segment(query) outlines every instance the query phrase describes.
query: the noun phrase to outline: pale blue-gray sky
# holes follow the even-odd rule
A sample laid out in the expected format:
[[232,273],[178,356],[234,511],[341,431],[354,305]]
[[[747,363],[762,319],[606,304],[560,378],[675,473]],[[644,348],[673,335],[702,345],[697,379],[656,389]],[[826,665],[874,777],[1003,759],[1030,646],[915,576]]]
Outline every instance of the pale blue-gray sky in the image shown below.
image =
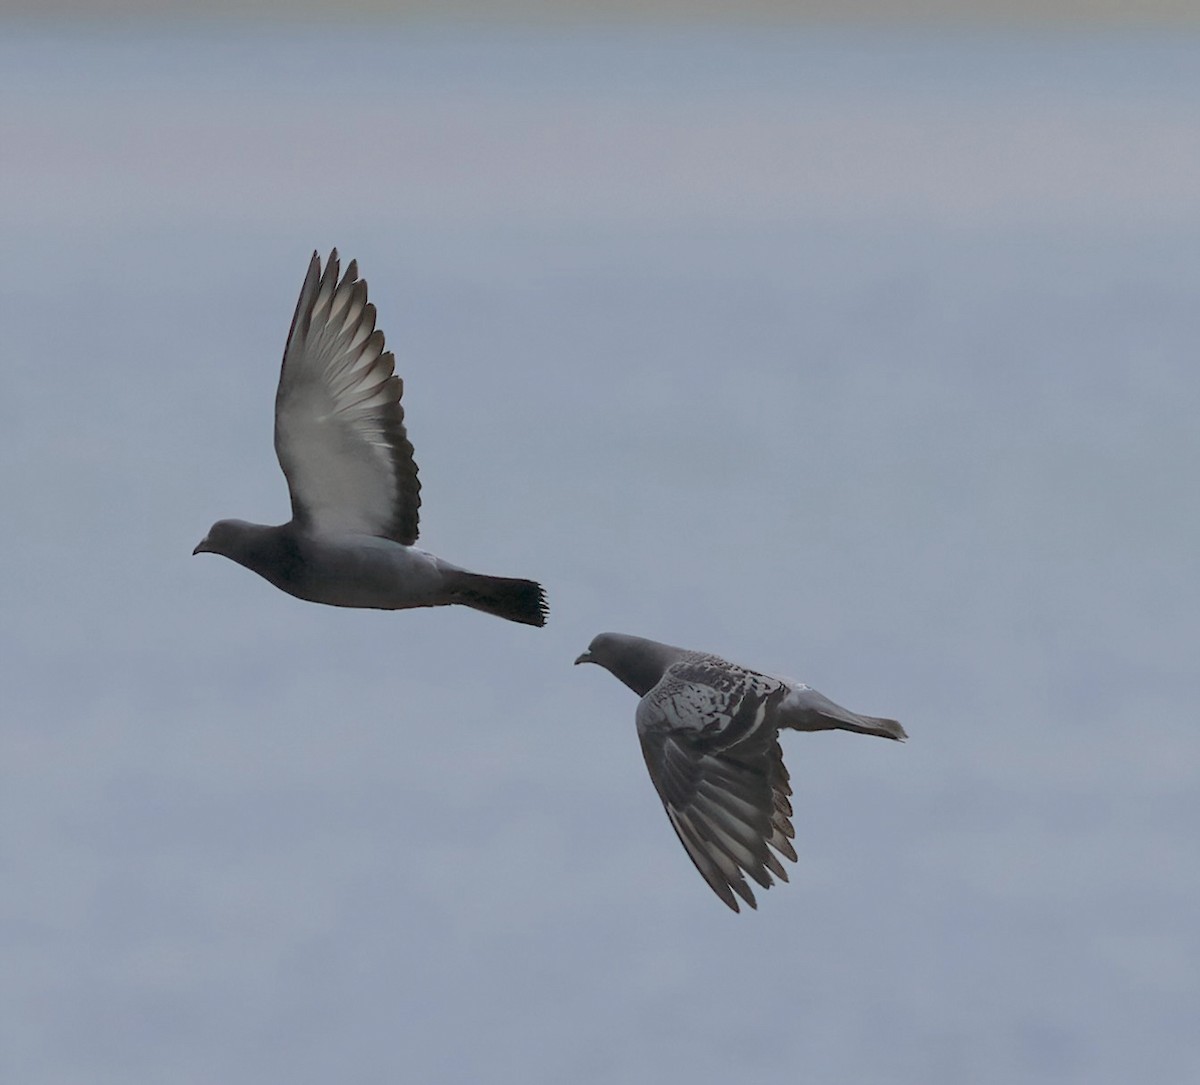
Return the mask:
[[812,25],[816,24],[965,25],[1113,26],[1196,25],[1200,16],[1192,0],[983,0],[852,0],[739,0],[738,4],[726,0],[0,0],[0,14],[40,20],[181,19],[191,22],[212,19],[291,21],[316,19],[335,22],[448,23],[486,25],[642,24],[735,24]]
[[[1200,38],[861,32],[375,29],[356,32],[213,28],[205,32],[12,30],[0,42],[0,313],[5,331],[0,440],[7,564],[0,586],[3,776],[0,1023],[5,1078],[24,1084],[289,1081],[1048,1083],[1188,1082],[1200,1071],[1197,669],[1200,248]],[[548,629],[523,629],[466,611],[374,615],[304,605],[192,547],[216,516],[287,517],[269,426],[278,355],[309,253],[335,245],[360,261],[397,358],[424,488],[423,541],[469,567],[540,577],[552,597]],[[639,761],[630,693],[598,671],[569,666],[594,632],[610,627],[686,644],[804,679],[851,707],[904,720],[907,747],[847,735],[789,736],[800,863],[754,914],[733,916],[708,892],[674,839]]]

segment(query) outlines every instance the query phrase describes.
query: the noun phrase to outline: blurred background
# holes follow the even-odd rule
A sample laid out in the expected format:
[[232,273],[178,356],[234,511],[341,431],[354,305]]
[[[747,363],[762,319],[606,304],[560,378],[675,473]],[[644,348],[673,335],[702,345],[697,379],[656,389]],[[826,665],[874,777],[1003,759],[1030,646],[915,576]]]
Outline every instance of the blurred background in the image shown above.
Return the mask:
[[[1193,3],[764,4],[505,4],[323,5],[7,3],[0,21],[0,473],[5,561],[0,583],[0,1076],[15,1083],[514,1082],[1184,1083],[1200,1079],[1198,585],[1200,431],[1200,41]],[[303,605],[229,562],[189,554],[218,516],[280,523],[290,514],[270,431],[279,355],[310,253],[358,258],[397,360],[423,485],[422,544],[470,569],[542,579],[553,611],[540,632],[460,609],[380,615]],[[801,861],[755,912],[734,916],[710,893],[675,840],[640,760],[629,690],[572,659],[603,629],[641,633],[803,679],[850,708],[903,720],[907,746],[842,734],[785,736]]]

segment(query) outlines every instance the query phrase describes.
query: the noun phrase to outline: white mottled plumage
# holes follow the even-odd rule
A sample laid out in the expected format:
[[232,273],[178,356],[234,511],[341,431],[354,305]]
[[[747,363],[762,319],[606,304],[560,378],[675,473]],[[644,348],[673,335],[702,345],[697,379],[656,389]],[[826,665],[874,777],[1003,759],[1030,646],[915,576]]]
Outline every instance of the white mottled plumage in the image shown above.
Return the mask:
[[779,730],[844,729],[903,741],[906,732],[897,721],[859,715],[840,707],[806,685],[768,676],[714,656],[623,634],[599,634],[576,662],[594,662],[604,667],[641,696],[636,715],[637,730],[649,773],[678,837],[707,883],[729,907],[738,912],[738,896],[753,908],[757,905],[746,875],[765,889],[788,876],[778,857],[795,861],[789,777],[778,740]]
[[544,625],[546,612],[544,593],[535,581],[473,574],[412,545],[418,537],[420,485],[401,405],[403,386],[376,322],[376,313],[353,260],[340,280],[336,249],[323,269],[315,251],[302,287],[287,340],[276,399],[275,448],[290,490],[293,518],[287,525],[265,526],[232,519],[216,522],[194,552],[219,553],[254,571],[284,591],[303,599],[337,606],[392,609],[461,604],[523,624]]

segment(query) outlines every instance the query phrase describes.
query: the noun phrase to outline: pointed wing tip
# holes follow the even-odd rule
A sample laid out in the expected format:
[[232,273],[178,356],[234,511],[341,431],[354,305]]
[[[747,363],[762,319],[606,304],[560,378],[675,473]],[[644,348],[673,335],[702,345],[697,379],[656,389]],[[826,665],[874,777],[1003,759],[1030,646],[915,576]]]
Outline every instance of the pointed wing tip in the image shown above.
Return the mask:
[[757,910],[757,901],[754,892],[745,884],[739,886],[735,884],[732,888],[752,910]]
[[315,269],[323,286],[328,278],[332,277],[335,287],[337,283],[339,264],[339,256],[337,248],[333,246],[322,270],[320,255],[315,249],[310,266],[310,271]]
[[[700,872],[709,886],[717,897],[732,911],[740,914],[741,908],[738,897],[744,897],[740,890],[735,894],[733,884],[727,880],[713,881],[701,868]],[[751,908],[757,908],[752,893],[746,902]]]

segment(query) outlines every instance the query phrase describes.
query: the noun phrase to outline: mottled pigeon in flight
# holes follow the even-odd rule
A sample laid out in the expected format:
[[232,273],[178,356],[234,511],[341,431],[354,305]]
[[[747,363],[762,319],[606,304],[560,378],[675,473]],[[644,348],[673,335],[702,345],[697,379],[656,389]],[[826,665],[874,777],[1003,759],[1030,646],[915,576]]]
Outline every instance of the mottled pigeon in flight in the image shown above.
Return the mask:
[[691,651],[624,634],[600,633],[574,662],[600,664],[641,697],[635,720],[648,771],[679,839],[707,883],[732,910],[739,911],[738,896],[752,908],[758,907],[744,874],[766,889],[773,884],[772,874],[784,882],[789,879],[778,855],[795,862],[789,778],[778,739],[780,729],[807,731],[840,729],[898,740],[908,737],[898,721],[860,715],[842,708],[808,686],[758,673],[713,655]]
[[352,261],[339,281],[339,261],[334,249],[324,269],[314,251],[298,301],[286,345],[275,405],[275,448],[291,493],[292,521],[276,527],[225,519],[215,523],[193,552],[225,555],[297,598],[331,605],[388,610],[460,604],[533,627],[545,625],[547,607],[541,585],[529,580],[480,575],[455,566],[413,545],[418,537],[419,479],[404,424],[401,379],[394,374],[394,355],[384,350],[384,334],[375,327],[376,311]]

